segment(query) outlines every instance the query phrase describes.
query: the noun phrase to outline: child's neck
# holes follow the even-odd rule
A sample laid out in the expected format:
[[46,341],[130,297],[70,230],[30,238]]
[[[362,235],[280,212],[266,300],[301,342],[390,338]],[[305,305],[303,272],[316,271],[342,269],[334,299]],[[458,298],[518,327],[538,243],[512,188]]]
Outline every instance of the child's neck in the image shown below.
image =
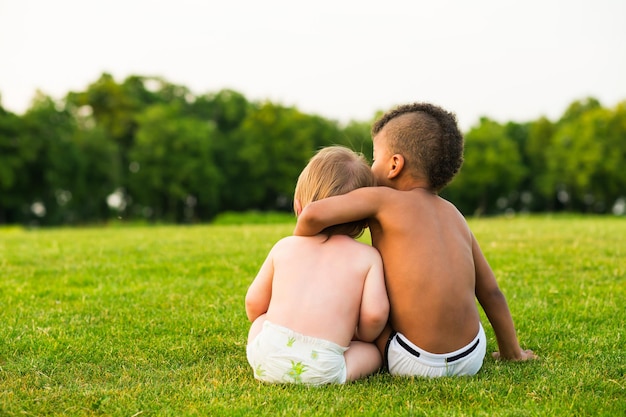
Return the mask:
[[392,187],[400,191],[409,191],[417,189],[422,189],[427,192],[434,193],[427,180],[421,178],[417,179],[413,178],[409,178],[403,177],[405,178],[400,178],[392,184]]

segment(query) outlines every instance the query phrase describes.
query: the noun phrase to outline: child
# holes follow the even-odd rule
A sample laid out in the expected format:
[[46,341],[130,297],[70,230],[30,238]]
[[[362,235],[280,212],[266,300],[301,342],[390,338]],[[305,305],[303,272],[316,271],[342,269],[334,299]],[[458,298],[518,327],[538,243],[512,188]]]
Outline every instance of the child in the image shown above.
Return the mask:
[[383,258],[386,283],[391,309],[389,325],[376,341],[391,374],[424,376],[431,377],[475,374],[481,368],[486,350],[486,340],[475,301],[476,296],[494,329],[499,348],[493,357],[510,360],[523,360],[537,358],[531,350],[521,350],[507,303],[477,242],[460,212],[449,202],[439,197],[437,193],[450,182],[460,168],[463,160],[463,139],[453,114],[431,104],[418,103],[402,106],[384,115],[373,126],[374,161],[371,168],[380,187],[358,189],[345,195],[332,197],[309,204],[300,214],[294,234],[303,236],[314,235],[330,225],[367,218],[373,243]]
[[[382,331],[388,319],[389,305],[385,287],[381,258],[377,250],[353,239],[361,235],[367,224],[362,220],[325,228],[309,237],[289,236],[275,244],[248,290],[245,301],[247,317],[253,322],[248,336],[247,357],[257,379],[268,382],[290,382],[317,385],[329,383],[342,383],[366,376],[378,370],[382,364],[381,354],[373,342]],[[316,154],[301,173],[295,189],[294,208],[297,215],[312,201],[348,192],[357,188],[375,186],[375,179],[364,158],[348,149],[335,146],[323,149]]]

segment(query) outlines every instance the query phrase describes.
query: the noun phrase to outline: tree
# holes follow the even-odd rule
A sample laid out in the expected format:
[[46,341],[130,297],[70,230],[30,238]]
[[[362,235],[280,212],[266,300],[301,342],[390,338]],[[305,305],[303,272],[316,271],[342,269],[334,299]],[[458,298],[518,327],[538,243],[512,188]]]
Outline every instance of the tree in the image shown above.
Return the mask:
[[80,155],[73,140],[77,128],[71,114],[67,111],[61,105],[39,91],[35,97],[31,106],[22,118],[23,126],[20,139],[24,144],[28,144],[32,156],[24,166],[20,176],[21,199],[24,207],[30,209],[30,213],[25,211],[29,218],[41,224],[55,224],[70,223],[75,220],[72,212],[68,209],[67,204],[72,198],[72,193],[76,180],[76,168]]
[[536,210],[554,209],[555,205],[556,189],[556,182],[552,175],[547,168],[548,166],[549,149],[552,147],[552,143],[556,127],[551,121],[544,117],[542,117],[530,123],[528,137],[523,150],[528,170],[527,182],[528,186],[526,188],[529,190],[532,201],[529,202],[531,209]]
[[111,139],[117,142],[123,152],[131,147],[137,125],[135,117],[143,108],[138,97],[144,97],[148,95],[137,87],[136,79],[132,78],[126,87],[117,83],[110,74],[104,73],[96,82],[89,85],[86,91],[79,93],[69,93],[66,99],[77,107],[88,106],[97,125],[101,127]]
[[588,97],[581,100],[577,100],[571,103],[561,117],[558,122],[559,125],[568,123],[576,120],[589,111],[597,109],[602,107],[600,102],[596,99],[592,97]]
[[26,142],[21,133],[23,129],[22,120],[16,115],[7,111],[0,106],[0,224],[16,222],[22,220],[21,209],[23,202],[24,183],[22,183],[25,166],[31,162],[35,157],[35,152],[32,146]]
[[606,137],[607,141],[608,157],[604,166],[606,170],[605,182],[607,189],[607,203],[614,207],[621,201],[626,201],[626,171],[624,167],[626,163],[626,100],[618,103],[612,113],[612,117],[608,120]]
[[318,119],[304,114],[295,109],[266,102],[249,112],[239,129],[234,133],[233,140],[237,145],[233,150],[239,163],[238,167],[239,173],[235,176],[229,176],[225,189],[235,193],[225,197],[238,209],[258,209],[262,210],[275,209],[287,210],[291,209],[293,190],[300,172],[314,152],[315,139],[310,132],[319,132]]
[[350,148],[363,154],[370,163],[373,156],[373,144],[371,136],[371,122],[364,122],[352,121],[343,128],[344,143]]
[[139,126],[134,145],[129,154],[129,163],[130,174],[128,194],[131,200],[133,213],[153,219],[174,222],[191,221],[199,219],[209,219],[216,214],[218,206],[218,193],[223,180],[215,164],[213,150],[214,124],[184,115],[179,104],[168,105],[160,104],[149,108],[137,118]]
[[465,142],[464,163],[461,171],[442,195],[454,201],[461,210],[467,212],[472,211],[476,215],[502,210],[510,208],[511,198],[519,192],[519,187],[525,172],[517,146],[513,139],[508,136],[505,127],[487,118],[481,118],[479,125],[471,129],[465,136]]
[[196,97],[189,110],[190,115],[200,119],[213,121],[219,131],[227,135],[234,130],[238,128],[246,117],[251,107],[251,105],[242,94],[230,89],[225,89],[213,94],[207,94]]
[[[111,206],[127,215],[174,222],[208,220],[222,210],[291,210],[294,187],[301,169],[318,149],[331,145],[342,145],[364,154],[367,159],[372,157],[371,122],[353,121],[342,127],[335,121],[270,102],[250,102],[241,93],[227,89],[195,96],[184,86],[173,84],[159,77],[130,76],[119,83],[106,73],[81,92],[70,92],[59,102],[39,92],[23,117],[0,108],[0,221],[55,225],[107,220],[112,213]],[[626,101],[611,109],[603,108],[598,100],[591,97],[571,103],[558,121],[553,122],[544,117],[528,123],[509,122],[502,125],[484,117],[466,135],[465,163],[456,179],[441,193],[466,213],[482,214],[514,210],[570,210],[603,213],[624,205],[626,184]]]
[[617,198],[622,195],[626,182],[623,166],[626,159],[624,140],[626,136],[626,118],[623,102],[614,111],[597,106],[597,101],[592,100],[593,106],[569,106],[585,110],[574,112],[569,112],[567,117],[562,118],[553,140],[549,152],[548,167],[550,175],[553,179],[560,194],[560,199],[569,210],[590,212],[606,212]]
[[211,135],[215,165],[220,174],[221,184],[218,194],[218,211],[247,209],[247,195],[241,192],[241,182],[246,176],[244,165],[238,156],[245,144],[245,140],[238,132],[251,111],[255,111],[259,107],[255,104],[248,102],[242,94],[232,90],[222,90],[215,94],[205,94],[197,97],[188,110],[190,116],[212,123],[214,130]]

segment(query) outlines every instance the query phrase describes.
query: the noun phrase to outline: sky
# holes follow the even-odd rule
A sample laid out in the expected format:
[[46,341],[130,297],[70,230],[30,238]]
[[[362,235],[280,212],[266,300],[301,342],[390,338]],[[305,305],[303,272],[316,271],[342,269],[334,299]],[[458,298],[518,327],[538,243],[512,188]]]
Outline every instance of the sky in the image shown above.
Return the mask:
[[369,121],[377,111],[420,100],[434,103],[456,113],[462,129],[468,129],[485,116],[501,122],[526,122],[544,116],[556,121],[573,101],[593,97],[609,108],[626,99],[626,0],[565,1],[549,0],[432,0],[318,0],[309,2],[289,0],[0,0],[0,95],[3,108],[21,115],[30,105],[37,89],[57,100],[71,91],[83,91],[106,71],[121,83],[128,75],[159,76],[172,83],[186,86],[195,94],[213,93],[226,88],[238,91],[249,100],[267,100],[344,123],[352,120]]

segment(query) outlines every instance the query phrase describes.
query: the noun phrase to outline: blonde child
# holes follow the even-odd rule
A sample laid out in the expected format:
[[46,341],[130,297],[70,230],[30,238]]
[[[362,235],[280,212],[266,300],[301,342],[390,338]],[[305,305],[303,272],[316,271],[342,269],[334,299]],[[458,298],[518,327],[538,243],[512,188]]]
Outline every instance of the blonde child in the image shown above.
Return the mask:
[[[247,357],[257,379],[277,383],[302,383],[316,385],[331,383],[342,383],[364,377],[378,370],[382,364],[382,356],[373,341],[380,335],[388,318],[389,304],[386,292],[381,258],[377,250],[354,239],[363,233],[365,221],[352,221],[344,224],[325,228],[309,236],[288,236],[274,245],[248,290],[245,301],[247,315],[252,324],[248,335]],[[346,148],[334,146],[320,150],[301,173],[295,189],[294,208],[297,215],[310,203],[319,199],[346,193],[357,188],[375,186],[375,180],[364,158]]]

